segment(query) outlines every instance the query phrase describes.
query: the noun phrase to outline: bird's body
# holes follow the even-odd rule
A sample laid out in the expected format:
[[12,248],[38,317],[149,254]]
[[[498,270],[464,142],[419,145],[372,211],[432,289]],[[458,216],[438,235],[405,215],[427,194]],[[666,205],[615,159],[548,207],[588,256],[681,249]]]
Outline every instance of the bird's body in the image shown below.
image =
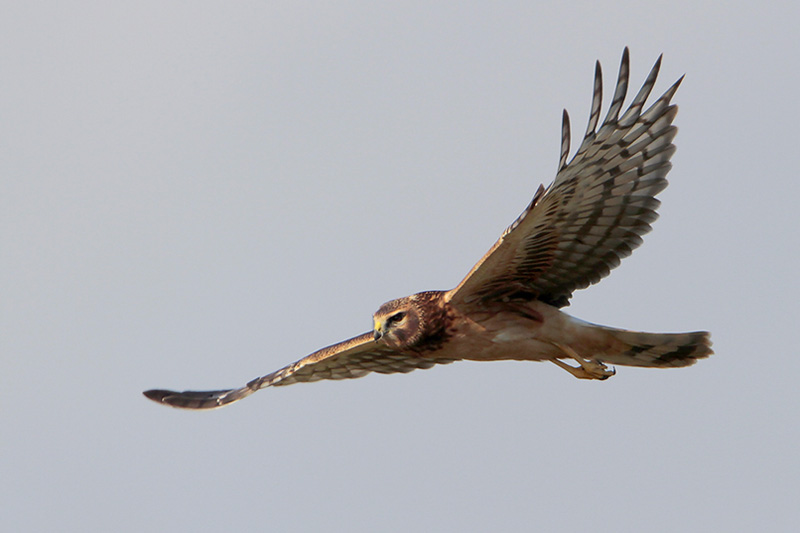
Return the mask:
[[[607,363],[628,366],[685,366],[694,362],[694,357],[683,357],[694,354],[677,352],[681,346],[694,343],[701,347],[707,334],[703,332],[672,334],[635,332],[597,325],[575,318],[555,307],[538,300],[525,301],[510,305],[508,301],[494,310],[490,305],[483,311],[465,313],[449,303],[451,294],[443,291],[428,291],[390,302],[384,305],[390,309],[408,309],[408,301],[423,301],[422,309],[429,325],[435,323],[429,330],[435,333],[410,345],[403,338],[404,346],[413,348],[422,359],[429,356],[432,361],[445,360],[497,361],[504,360],[546,361],[566,357],[560,345],[567,345],[578,354],[591,354],[592,358]],[[654,347],[662,347],[662,353],[653,352]],[[666,350],[670,340],[674,345],[672,350]]]
[[659,202],[655,196],[666,187],[676,128],[672,124],[678,108],[670,102],[681,80],[677,82],[646,110],[642,110],[660,69],[660,58],[625,113],[619,116],[628,86],[629,59],[625,48],[613,99],[607,116],[598,130],[602,93],[602,77],[599,62],[596,67],[593,101],[587,130],[575,157],[567,164],[571,136],[568,117],[564,111],[559,172],[549,188],[540,187],[525,210],[455,288],[448,291],[426,291],[385,303],[373,316],[374,330],[322,349],[238,389],[175,392],[166,390],[145,391],[147,398],[175,407],[201,409],[220,407],[239,400],[264,387],[321,380],[357,378],[369,373],[402,373],[460,360],[483,361],[551,361],[581,379],[605,379],[614,374],[605,364],[646,367],[685,367],[713,353],[708,332],[664,334],[629,331],[591,324],[572,317],[562,311],[575,291],[601,280],[642,242],[641,236],[650,230]]
[[[462,314],[451,306],[454,326],[449,327],[447,341],[438,353],[444,356],[474,361],[520,360],[539,361],[564,356],[552,343],[567,336],[572,339],[576,350],[580,349],[584,353],[599,353],[594,349],[609,341],[590,327],[586,327],[579,321],[551,306],[539,301],[526,302],[519,310]],[[608,351],[605,347],[601,352]]]

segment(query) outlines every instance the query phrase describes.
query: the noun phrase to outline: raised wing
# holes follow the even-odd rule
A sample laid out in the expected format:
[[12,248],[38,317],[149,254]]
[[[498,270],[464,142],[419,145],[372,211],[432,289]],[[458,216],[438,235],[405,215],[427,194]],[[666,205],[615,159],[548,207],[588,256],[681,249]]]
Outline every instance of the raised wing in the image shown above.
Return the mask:
[[241,388],[211,391],[188,391],[178,392],[167,390],[148,390],[143,393],[148,399],[174,407],[189,409],[215,409],[240,400],[265,387],[287,385],[299,382],[309,382],[327,379],[348,379],[361,377],[371,372],[385,374],[410,372],[416,369],[426,369],[438,364],[450,363],[454,359],[443,359],[425,358],[413,353],[400,352],[378,344],[370,332],[324,348],[277,371],[251,381]]
[[480,303],[538,299],[559,307],[567,305],[573,291],[586,287],[602,279],[642,242],[641,236],[650,230],[660,202],[654,197],[667,186],[666,175],[672,166],[669,160],[675,151],[672,141],[678,130],[672,123],[678,108],[670,103],[683,77],[670,87],[650,108],[642,112],[644,104],[654,86],[661,62],[660,56],[642,87],[623,115],[619,115],[627,91],[629,72],[629,51],[625,48],[615,91],[607,116],[597,132],[602,96],[602,74],[600,63],[596,64],[592,107],[584,139],[573,159],[567,164],[570,145],[570,125],[566,109],[563,115],[561,153],[559,170],[554,181],[546,190],[540,187],[530,204],[458,286],[446,296],[451,305],[464,306]]

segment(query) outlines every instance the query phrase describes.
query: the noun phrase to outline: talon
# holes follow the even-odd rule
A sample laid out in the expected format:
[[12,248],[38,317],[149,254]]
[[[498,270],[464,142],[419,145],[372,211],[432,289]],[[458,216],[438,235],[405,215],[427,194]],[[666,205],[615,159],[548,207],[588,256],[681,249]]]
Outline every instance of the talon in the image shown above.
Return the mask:
[[616,374],[615,367],[609,370],[602,362],[595,360],[587,360],[579,356],[571,347],[557,343],[552,344],[560,349],[565,355],[579,363],[580,367],[574,367],[569,365],[558,359],[552,359],[553,363],[569,372],[578,379],[588,379],[605,380]]
[[594,361],[598,364],[603,367],[604,371],[604,373],[602,377],[596,378],[600,380],[605,380],[612,376],[616,374],[616,370],[613,366],[610,370],[606,368],[604,364],[598,361]]

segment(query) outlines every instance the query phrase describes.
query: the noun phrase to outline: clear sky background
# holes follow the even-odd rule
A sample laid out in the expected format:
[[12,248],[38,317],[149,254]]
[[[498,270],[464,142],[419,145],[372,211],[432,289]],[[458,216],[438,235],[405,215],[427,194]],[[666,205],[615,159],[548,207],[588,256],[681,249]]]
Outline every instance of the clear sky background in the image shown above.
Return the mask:
[[[796,3],[672,2],[544,4],[536,2],[186,2],[7,2],[0,17],[0,310],[0,528],[4,531],[797,531],[800,512],[798,305],[800,57]],[[625,44],[631,48],[633,93],[661,52],[665,53],[658,95],[683,73],[674,166],[655,228],[643,245],[601,284],[576,294],[569,312],[588,321],[650,331],[711,330],[717,355],[685,370],[623,369],[608,382],[580,382],[550,363],[459,363],[416,373],[268,389],[228,409],[191,413],[158,406],[140,395],[147,388],[199,389],[238,386],[321,347],[371,329],[371,313],[384,301],[421,290],[452,288],[557,170],[561,109],[568,107],[578,136],[588,115],[595,59],[600,59],[610,86]]]

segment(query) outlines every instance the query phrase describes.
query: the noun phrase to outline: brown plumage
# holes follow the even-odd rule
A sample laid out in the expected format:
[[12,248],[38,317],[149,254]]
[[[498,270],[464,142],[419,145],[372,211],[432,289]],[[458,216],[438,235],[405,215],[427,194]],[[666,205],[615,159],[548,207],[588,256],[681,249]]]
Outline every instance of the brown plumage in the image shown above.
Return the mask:
[[[666,187],[674,148],[676,106],[670,103],[682,77],[644,112],[644,105],[654,85],[662,61],[660,57],[626,111],[620,116],[628,85],[629,55],[625,48],[611,106],[598,130],[602,96],[602,74],[599,61],[596,65],[593,100],[588,126],[578,151],[567,164],[571,139],[569,117],[564,110],[559,170],[551,186],[538,189],[532,201],[454,290],[426,291],[385,303],[374,315],[374,330],[325,348],[238,389],[178,392],[154,389],[144,393],[148,398],[174,407],[204,409],[220,407],[246,397],[261,388],[328,379],[358,378],[368,373],[402,373],[460,360],[549,360],[581,379],[605,379],[614,374],[605,364],[647,367],[685,367],[713,353],[708,332],[667,334],[636,332],[595,325],[571,317],[558,309],[567,305],[573,292],[601,280],[642,242],[641,236],[650,230],[660,201],[654,197]],[[571,360],[579,365],[571,366],[562,360]]]

